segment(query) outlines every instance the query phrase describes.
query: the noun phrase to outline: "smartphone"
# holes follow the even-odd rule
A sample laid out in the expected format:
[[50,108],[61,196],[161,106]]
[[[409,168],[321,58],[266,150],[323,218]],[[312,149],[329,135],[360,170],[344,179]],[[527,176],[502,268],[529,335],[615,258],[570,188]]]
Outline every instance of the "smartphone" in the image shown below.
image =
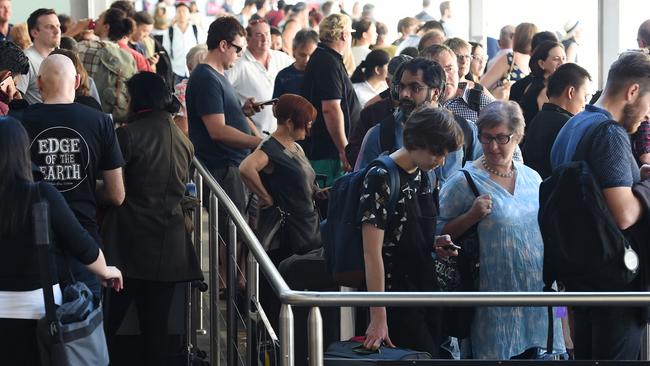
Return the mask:
[[261,102],[255,103],[256,106],[259,106],[272,105],[278,102],[279,99],[277,98],[275,98],[273,99]]
[[461,247],[452,243],[452,244],[447,245],[442,247],[444,249],[448,251],[459,250],[461,249]]

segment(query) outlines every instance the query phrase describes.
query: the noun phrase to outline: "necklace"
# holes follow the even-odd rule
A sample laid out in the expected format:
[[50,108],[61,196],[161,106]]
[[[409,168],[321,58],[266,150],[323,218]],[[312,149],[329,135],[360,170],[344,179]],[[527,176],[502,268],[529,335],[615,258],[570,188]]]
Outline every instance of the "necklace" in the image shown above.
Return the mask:
[[485,170],[489,172],[490,173],[503,178],[509,178],[513,177],[513,176],[516,171],[516,169],[513,164],[511,169],[510,172],[506,173],[501,173],[497,171],[497,170],[490,167],[487,162],[485,156],[483,156],[482,160],[482,164]]

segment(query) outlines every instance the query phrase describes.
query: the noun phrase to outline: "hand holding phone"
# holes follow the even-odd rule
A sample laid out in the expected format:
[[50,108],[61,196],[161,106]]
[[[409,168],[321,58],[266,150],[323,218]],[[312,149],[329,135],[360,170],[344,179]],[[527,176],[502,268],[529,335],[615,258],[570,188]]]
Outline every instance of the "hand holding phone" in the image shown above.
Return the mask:
[[278,102],[279,99],[278,98],[274,98],[269,100],[257,103],[254,104],[257,106],[261,106],[272,105]]

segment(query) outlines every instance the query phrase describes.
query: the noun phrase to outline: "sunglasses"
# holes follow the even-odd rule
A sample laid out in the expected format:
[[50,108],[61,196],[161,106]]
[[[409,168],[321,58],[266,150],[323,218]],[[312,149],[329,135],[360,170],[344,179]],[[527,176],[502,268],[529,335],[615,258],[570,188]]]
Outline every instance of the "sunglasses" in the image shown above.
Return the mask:
[[228,44],[229,46],[234,47],[237,54],[241,53],[243,49],[243,47],[235,44],[229,41]]

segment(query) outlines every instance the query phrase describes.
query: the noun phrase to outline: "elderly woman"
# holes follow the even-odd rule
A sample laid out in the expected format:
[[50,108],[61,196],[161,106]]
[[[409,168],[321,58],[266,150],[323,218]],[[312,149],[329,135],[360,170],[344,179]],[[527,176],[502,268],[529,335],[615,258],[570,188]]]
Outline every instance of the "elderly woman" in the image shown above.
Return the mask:
[[[518,143],[523,136],[524,122],[521,110],[514,101],[503,102],[498,101],[490,104],[482,110],[477,123],[484,155],[465,167],[481,195],[475,198],[463,173],[458,171],[443,187],[440,196],[440,213],[437,225],[441,233],[451,235],[452,239],[460,237],[477,222],[480,247],[479,291],[528,292],[543,290],[542,268],[543,262],[543,243],[537,219],[540,177],[535,171],[512,159]],[[478,307],[471,328],[471,354],[478,359],[536,358],[546,345],[548,320],[546,309],[537,307]],[[564,351],[564,347],[560,322],[556,322],[554,330],[554,350]],[[467,348],[461,351],[469,355]]]
[[116,131],[122,153],[125,161],[124,174],[126,197],[122,206],[109,209],[104,220],[102,233],[109,261],[120,264],[129,290],[111,298],[106,335],[110,338],[115,335],[131,303],[135,303],[144,344],[144,351],[152,365],[166,365],[168,332],[168,317],[177,283],[202,279],[197,257],[187,235],[182,207],[182,202],[189,179],[189,169],[194,153],[193,145],[174,123],[171,113],[179,109],[162,78],[152,72],[142,72],[133,76],[126,84],[130,96],[129,111],[129,123]]

